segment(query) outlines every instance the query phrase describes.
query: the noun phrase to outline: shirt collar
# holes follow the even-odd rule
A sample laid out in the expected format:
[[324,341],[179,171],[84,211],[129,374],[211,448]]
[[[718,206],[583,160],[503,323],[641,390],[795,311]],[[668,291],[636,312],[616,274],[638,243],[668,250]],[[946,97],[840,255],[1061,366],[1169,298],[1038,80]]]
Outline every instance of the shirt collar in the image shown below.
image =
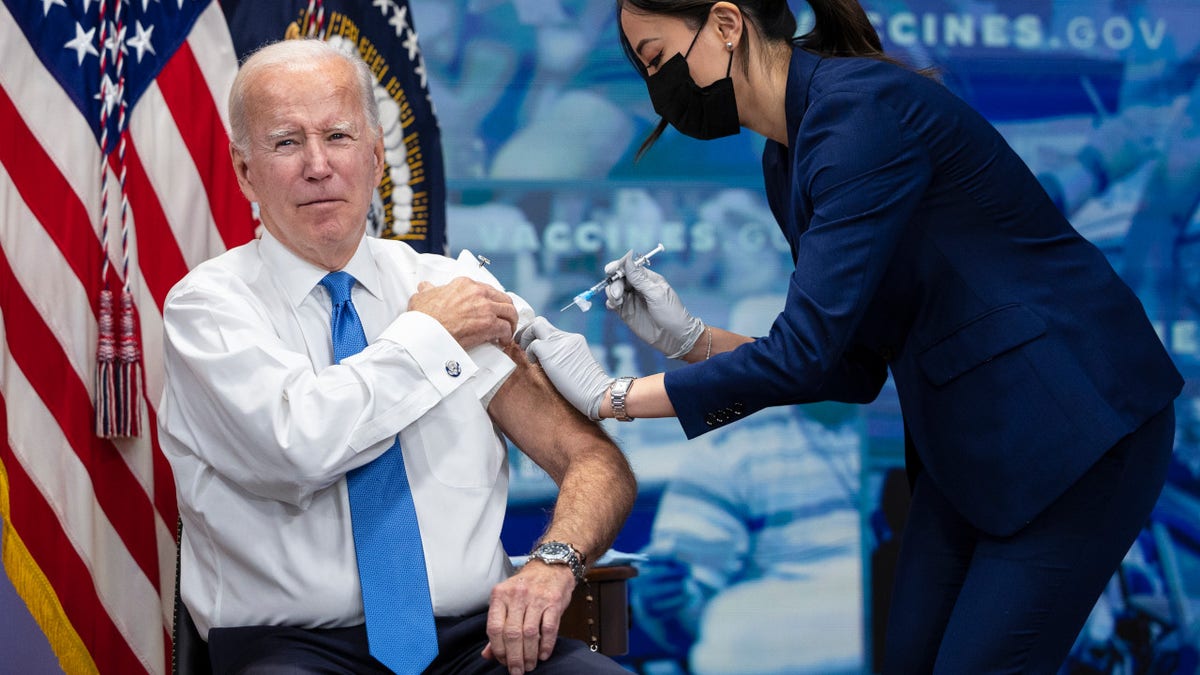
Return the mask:
[[[259,247],[261,257],[278,281],[288,301],[295,307],[302,303],[328,272],[296,255],[264,229]],[[368,292],[377,297],[381,297],[380,275],[365,234],[351,259],[342,269],[353,276]]]

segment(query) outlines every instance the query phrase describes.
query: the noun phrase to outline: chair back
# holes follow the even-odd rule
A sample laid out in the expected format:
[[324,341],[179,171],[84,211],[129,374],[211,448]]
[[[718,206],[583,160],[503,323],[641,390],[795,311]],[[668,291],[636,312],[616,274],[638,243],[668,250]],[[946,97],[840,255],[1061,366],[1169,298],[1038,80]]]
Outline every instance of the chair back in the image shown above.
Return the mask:
[[180,585],[182,529],[182,520],[177,521],[177,546],[175,575],[172,643],[172,675],[212,675],[212,669],[207,644],[200,635],[196,626],[181,598]]

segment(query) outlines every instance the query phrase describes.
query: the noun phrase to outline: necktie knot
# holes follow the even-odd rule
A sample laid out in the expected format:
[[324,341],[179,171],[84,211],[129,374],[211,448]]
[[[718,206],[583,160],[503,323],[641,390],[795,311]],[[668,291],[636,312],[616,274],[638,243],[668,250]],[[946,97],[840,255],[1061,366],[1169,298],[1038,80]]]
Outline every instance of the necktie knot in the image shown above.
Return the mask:
[[343,271],[338,271],[327,274],[319,283],[331,294],[332,303],[336,305],[342,304],[351,299],[351,291],[356,281],[354,277],[348,273]]
[[345,358],[363,350],[367,345],[362,325],[351,298],[351,290],[356,280],[353,276],[343,271],[329,273],[320,282],[331,294],[331,322],[334,363],[339,363]]

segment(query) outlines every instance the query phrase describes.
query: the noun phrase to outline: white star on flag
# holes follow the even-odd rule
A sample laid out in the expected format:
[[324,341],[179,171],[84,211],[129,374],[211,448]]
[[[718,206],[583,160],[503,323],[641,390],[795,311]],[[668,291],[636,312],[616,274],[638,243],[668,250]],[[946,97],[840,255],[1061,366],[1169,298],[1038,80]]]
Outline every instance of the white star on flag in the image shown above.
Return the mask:
[[407,7],[403,7],[398,9],[388,22],[388,24],[394,27],[396,37],[401,37],[404,31],[407,27]]
[[154,29],[153,25],[145,29],[138,19],[135,23],[135,29],[136,35],[128,40],[126,44],[136,50],[138,63],[142,60],[144,53],[148,51],[151,55],[156,53],[151,43],[151,35]]
[[119,48],[122,54],[127,53],[124,42],[128,26],[122,25],[118,35],[114,25],[110,22],[109,27],[110,31],[105,43],[105,48],[111,53],[114,63],[117,56],[117,49]]
[[419,52],[419,46],[416,30],[408,30],[402,43],[402,46],[407,49],[409,61],[411,61],[416,59]]
[[93,36],[95,32],[95,27],[85,32],[80,24],[76,22],[75,27],[76,34],[75,38],[67,42],[64,46],[64,48],[76,50],[77,65],[81,65],[86,55],[98,56],[98,53],[93,44]]
[[111,115],[113,111],[120,99],[120,89],[107,73],[103,77],[101,83],[100,92],[93,97],[102,101],[107,115]]
[[[426,70],[423,59],[423,57],[418,60],[418,65],[414,67],[414,72],[419,76],[422,88],[428,86]],[[429,98],[431,104],[433,99]]]

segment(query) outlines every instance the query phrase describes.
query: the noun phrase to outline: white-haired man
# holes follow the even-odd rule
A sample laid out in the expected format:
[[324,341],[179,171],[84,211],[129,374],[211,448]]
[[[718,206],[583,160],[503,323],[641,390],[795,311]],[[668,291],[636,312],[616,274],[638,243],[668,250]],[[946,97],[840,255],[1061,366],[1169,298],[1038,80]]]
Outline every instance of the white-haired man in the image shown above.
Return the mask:
[[[366,211],[385,164],[371,76],[362,61],[312,39],[271,44],[252,55],[240,70],[231,93],[232,161],[245,196],[259,205],[264,235],[198,266],[173,289],[164,308],[166,384],[160,414],[161,442],[174,470],[183,522],[181,593],[219,672],[474,672],[620,673],[623,669],[578,641],[557,637],[559,621],[584,566],[607,550],[632,505],[636,487],[625,457],[603,432],[567,405],[513,344],[513,333],[532,311],[479,267],[365,235]],[[499,539],[507,495],[506,445],[501,432],[546,470],[561,487],[554,515],[530,563],[515,574]]]

